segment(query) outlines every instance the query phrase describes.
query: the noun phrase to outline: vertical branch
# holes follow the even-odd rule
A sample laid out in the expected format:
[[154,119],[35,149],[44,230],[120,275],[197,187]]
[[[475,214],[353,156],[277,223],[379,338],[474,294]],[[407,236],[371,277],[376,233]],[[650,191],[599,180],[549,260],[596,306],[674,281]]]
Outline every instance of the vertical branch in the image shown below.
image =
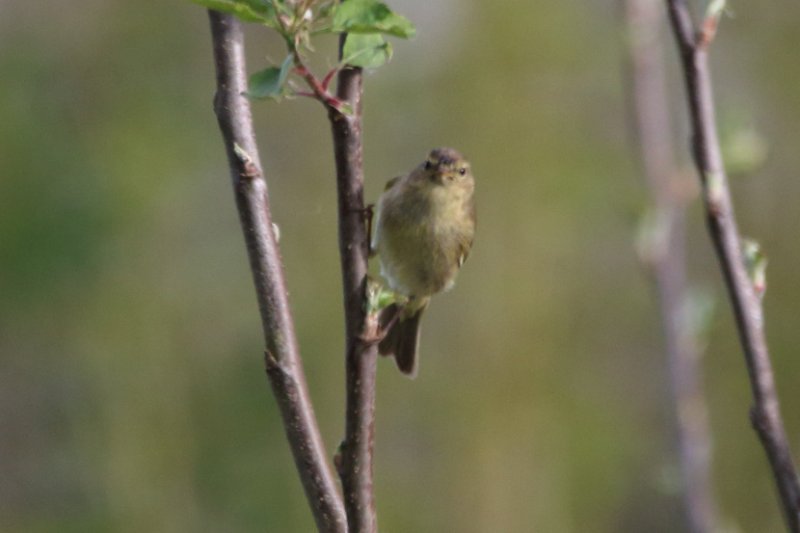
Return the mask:
[[686,231],[684,198],[675,182],[676,170],[670,123],[669,101],[667,97],[663,56],[661,26],[665,18],[661,6],[651,0],[625,0],[624,6],[629,32],[629,67],[633,120],[637,137],[642,171],[648,183],[657,226],[650,242],[646,243],[648,254],[646,258],[654,276],[663,328],[667,362],[670,372],[672,401],[675,407],[677,436],[684,505],[690,530],[696,533],[708,533],[720,530],[711,479],[711,439],[706,405],[702,388],[702,372],[696,338],[685,318],[688,300],[686,265]]
[[292,317],[289,307],[281,259],[273,232],[266,181],[262,174],[249,103],[244,94],[247,88],[243,33],[239,21],[230,15],[209,11],[217,79],[217,89],[214,106],[226,149],[238,209],[255,285],[266,346],[265,361],[268,378],[280,410],[285,430],[303,486],[319,531],[335,533],[347,532],[343,507],[332,472],[326,458],[325,451],[311,403],[299,354]]
[[702,185],[708,228],[723,272],[747,366],[754,402],[751,411],[751,419],[768,457],[781,500],[787,526],[790,531],[800,531],[800,487],[780,412],[776,387],[764,332],[763,313],[760,300],[746,271],[726,174],[724,168],[716,129],[710,72],[708,66],[708,50],[716,25],[715,15],[708,15],[699,33],[695,27],[685,0],[667,0],[668,11],[683,65],[692,131],[692,146]]
[[[337,465],[342,483],[349,529],[350,533],[371,533],[377,530],[373,488],[372,456],[374,432],[375,386],[377,355],[377,345],[363,341],[376,335],[376,325],[368,322],[364,304],[365,296],[369,240],[366,227],[363,194],[362,133],[362,70],[347,66],[338,72],[336,97],[350,108],[350,113],[343,113],[329,106],[336,166],[339,226],[339,241],[343,282],[346,340],[346,429],[337,460]],[[340,59],[345,36],[340,36]]]

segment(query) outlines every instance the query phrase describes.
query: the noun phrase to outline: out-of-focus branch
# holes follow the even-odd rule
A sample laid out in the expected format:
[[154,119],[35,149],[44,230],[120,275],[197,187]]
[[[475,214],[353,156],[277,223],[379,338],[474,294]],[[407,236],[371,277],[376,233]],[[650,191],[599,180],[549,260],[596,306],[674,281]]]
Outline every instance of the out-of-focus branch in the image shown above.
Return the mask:
[[266,346],[265,361],[268,378],[282,416],[284,427],[302,483],[319,531],[335,533],[345,533],[347,529],[343,505],[332,471],[328,463],[309,395],[297,345],[292,316],[289,307],[281,259],[273,231],[266,183],[262,173],[252,122],[250,106],[246,97],[247,83],[244,53],[244,39],[240,22],[232,16],[209,10],[217,79],[217,89],[214,106],[226,149],[235,196],[256,289]]
[[628,27],[629,57],[629,79],[631,110],[643,174],[647,181],[652,203],[654,226],[645,237],[643,259],[651,269],[657,291],[668,367],[670,371],[672,400],[676,414],[676,425],[683,498],[689,529],[696,533],[710,533],[720,530],[711,479],[711,437],[705,400],[702,388],[702,372],[697,340],[685,317],[689,297],[686,276],[686,245],[685,196],[676,180],[677,170],[674,158],[661,31],[665,16],[661,5],[651,0],[624,0],[624,10]]
[[[337,459],[337,465],[342,483],[349,530],[353,533],[374,533],[377,529],[373,485],[373,453],[376,367],[377,363],[377,345],[363,340],[374,338],[377,332],[377,323],[368,319],[365,302],[369,245],[363,196],[363,183],[361,102],[363,90],[362,69],[346,66],[338,72],[336,98],[350,107],[349,114],[332,107],[328,108],[332,131],[337,179],[340,253],[343,282],[346,339],[346,428]],[[343,46],[346,34],[340,37],[340,60]]]
[[751,419],[769,459],[780,496],[787,526],[792,532],[800,531],[800,487],[780,412],[777,392],[765,337],[761,302],[747,273],[716,129],[713,98],[707,52],[716,26],[717,13],[707,14],[699,31],[695,28],[686,0],[666,0],[672,28],[676,38],[684,72],[693,134],[692,145],[695,160],[700,176],[709,231],[723,272],[748,370],[754,402],[751,412]]

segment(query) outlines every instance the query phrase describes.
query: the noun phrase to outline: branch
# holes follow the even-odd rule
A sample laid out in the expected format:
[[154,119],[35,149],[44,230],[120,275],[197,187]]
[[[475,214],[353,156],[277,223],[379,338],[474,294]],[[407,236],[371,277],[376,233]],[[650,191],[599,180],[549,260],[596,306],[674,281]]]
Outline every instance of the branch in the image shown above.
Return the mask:
[[341,111],[342,101],[333,96],[328,93],[327,87],[329,80],[320,82],[310,71],[303,62],[299,54],[295,51],[293,53],[295,65],[295,71],[304,79],[311,90],[310,96],[321,102],[329,111]]
[[[336,97],[351,109],[352,113],[344,113],[332,107],[328,108],[332,131],[337,177],[339,232],[339,242],[343,283],[346,341],[346,421],[345,436],[340,447],[337,464],[343,487],[349,530],[354,533],[374,533],[377,529],[373,488],[372,456],[373,449],[377,345],[362,340],[376,337],[376,323],[366,320],[365,299],[369,238],[366,227],[363,194],[363,184],[361,104],[363,90],[361,69],[346,66],[338,72]],[[340,38],[340,58],[345,37],[344,33]]]
[[709,38],[706,32],[697,34],[685,0],[667,0],[672,27],[679,47],[685,78],[693,135],[692,140],[695,162],[700,174],[708,227],[723,273],[747,365],[754,402],[751,412],[751,419],[769,459],[780,496],[787,526],[790,531],[800,532],[800,487],[781,416],[776,388],[763,327],[763,312],[760,300],[746,271],[727,178],[723,164],[715,122],[714,108],[707,52]]
[[666,90],[661,27],[664,17],[659,5],[649,0],[625,0],[624,4],[629,34],[629,68],[631,105],[642,170],[648,184],[657,226],[644,244],[643,258],[652,271],[657,292],[671,383],[671,393],[675,414],[683,500],[690,532],[708,533],[720,530],[711,478],[711,440],[706,404],[702,387],[702,372],[697,339],[686,319],[689,297],[687,288],[685,195],[679,194],[675,178],[677,172],[671,135],[669,101]]
[[337,489],[335,479],[326,458],[325,451],[311,403],[299,354],[289,305],[280,255],[273,232],[266,181],[262,174],[249,103],[244,94],[247,88],[243,33],[240,22],[232,16],[209,10],[218,88],[213,104],[226,149],[236,200],[257,294],[266,346],[266,372],[281,413],[285,430],[303,486],[319,531],[335,533],[347,532],[342,501]]
[[[342,103],[328,92],[328,84],[330,80],[327,76],[321,83],[307,66],[299,50],[297,28],[290,25],[282,15],[277,15],[276,20],[279,31],[286,41],[288,50],[292,57],[295,73],[304,79],[311,92],[296,92],[296,96],[305,96],[318,100],[326,109],[340,111]],[[302,15],[308,9],[311,2],[307,0],[302,6],[298,5],[296,20],[301,21]]]

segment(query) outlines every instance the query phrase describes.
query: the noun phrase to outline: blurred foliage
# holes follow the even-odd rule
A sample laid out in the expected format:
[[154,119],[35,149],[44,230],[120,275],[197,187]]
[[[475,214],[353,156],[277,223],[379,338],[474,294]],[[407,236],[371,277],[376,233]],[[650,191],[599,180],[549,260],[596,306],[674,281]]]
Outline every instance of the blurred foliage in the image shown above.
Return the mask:
[[[195,5],[95,1],[53,14],[52,4],[9,0],[0,5],[0,288],[0,530],[6,531],[310,531],[313,527],[265,378],[256,306],[211,101],[214,81],[206,14]],[[479,235],[455,290],[434,300],[423,327],[421,376],[411,383],[386,360],[380,364],[375,452],[379,520],[384,531],[681,531],[679,486],[669,480],[675,464],[671,415],[654,292],[635,254],[636,209],[646,198],[630,152],[621,72],[623,37],[614,2],[476,2],[397,0],[391,6],[409,17],[418,30],[415,40],[398,43],[392,64],[365,79],[367,198],[376,199],[385,180],[412,167],[434,146],[455,145],[471,158],[478,182]],[[793,55],[800,5],[783,0],[771,9],[736,1],[711,50],[720,111],[742,109],[770,150],[733,185],[742,230],[757,239],[771,260],[765,317],[790,438],[800,457],[800,397],[791,393],[800,379],[796,320],[800,290],[795,230],[800,224],[797,139],[800,122],[800,67]],[[257,104],[256,117],[305,365],[326,444],[333,451],[343,432],[343,348],[332,159],[327,118],[313,101]],[[706,381],[715,436],[715,479],[722,509],[730,525],[743,531],[777,531],[782,524],[766,460],[747,419],[750,392],[729,311],[722,296],[708,332]],[[695,205],[690,214],[692,277],[722,292],[700,211]],[[247,31],[252,71],[286,55],[281,39],[254,26]],[[674,70],[676,116],[684,117],[681,80]],[[335,38],[322,37],[320,50],[334,51]]]

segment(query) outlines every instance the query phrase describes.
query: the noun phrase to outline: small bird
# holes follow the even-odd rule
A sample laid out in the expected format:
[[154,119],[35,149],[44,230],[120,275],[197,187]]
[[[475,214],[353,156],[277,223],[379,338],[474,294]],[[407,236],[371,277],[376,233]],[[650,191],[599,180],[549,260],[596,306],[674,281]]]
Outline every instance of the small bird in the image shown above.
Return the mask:
[[373,251],[379,254],[382,276],[386,279],[391,289],[408,300],[404,303],[392,304],[381,311],[379,322],[385,336],[379,343],[380,355],[394,355],[398,368],[405,374],[414,378],[418,369],[418,351],[420,332],[420,319],[433,294],[450,289],[472,246],[476,223],[474,192],[475,184],[470,165],[459,152],[451,148],[438,148],[431,151],[427,159],[408,174],[389,180],[378,202],[376,228],[372,245]]

